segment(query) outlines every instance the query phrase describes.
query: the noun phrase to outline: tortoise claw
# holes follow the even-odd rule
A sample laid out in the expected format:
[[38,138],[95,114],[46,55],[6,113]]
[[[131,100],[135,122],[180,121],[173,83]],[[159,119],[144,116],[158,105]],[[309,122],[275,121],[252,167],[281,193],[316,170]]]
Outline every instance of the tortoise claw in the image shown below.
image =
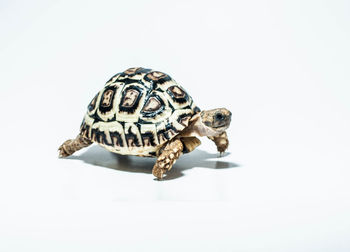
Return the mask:
[[163,175],[165,171],[163,171],[165,170],[158,167],[156,168],[154,168],[152,172],[154,176],[155,176],[157,180],[161,180],[163,179]]

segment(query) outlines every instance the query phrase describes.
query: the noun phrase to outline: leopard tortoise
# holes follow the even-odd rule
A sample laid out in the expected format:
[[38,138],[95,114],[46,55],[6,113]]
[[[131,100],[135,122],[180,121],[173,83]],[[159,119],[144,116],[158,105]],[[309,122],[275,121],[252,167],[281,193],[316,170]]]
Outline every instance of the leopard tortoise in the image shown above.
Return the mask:
[[106,83],[104,87],[92,100],[88,106],[88,110],[81,125],[79,135],[74,139],[65,141],[59,148],[59,157],[66,157],[71,155],[76,151],[88,146],[95,142],[112,152],[124,155],[131,155],[153,157],[158,157],[152,171],[153,175],[161,179],[164,173],[170,170],[181,154],[191,152],[201,143],[197,137],[206,136],[215,143],[219,152],[224,152],[228,146],[228,138],[225,130],[229,127],[231,119],[231,112],[224,108],[201,111],[194,103],[190,95],[168,75],[161,72],[143,68],[131,68],[115,75]]

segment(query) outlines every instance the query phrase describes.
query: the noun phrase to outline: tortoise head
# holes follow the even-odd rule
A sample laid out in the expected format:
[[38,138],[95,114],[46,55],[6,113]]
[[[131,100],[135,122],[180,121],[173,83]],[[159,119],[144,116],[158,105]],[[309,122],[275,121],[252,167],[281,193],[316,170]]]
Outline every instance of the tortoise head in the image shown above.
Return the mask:
[[207,127],[208,131],[209,133],[210,131],[210,135],[216,135],[221,133],[226,130],[229,126],[231,121],[231,115],[232,115],[230,111],[224,108],[216,108],[218,109],[207,110],[203,111],[200,113],[201,121],[202,122],[204,127]]

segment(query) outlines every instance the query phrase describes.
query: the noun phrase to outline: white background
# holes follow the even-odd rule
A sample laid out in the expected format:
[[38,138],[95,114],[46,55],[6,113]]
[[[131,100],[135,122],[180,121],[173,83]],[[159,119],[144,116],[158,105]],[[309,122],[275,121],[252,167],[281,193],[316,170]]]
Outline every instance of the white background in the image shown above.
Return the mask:
[[[1,1],[0,6],[0,106],[1,110],[0,171],[0,252],[19,251],[212,251],[350,251],[350,73],[350,5],[348,1],[330,1]],[[232,124],[228,132],[231,145],[225,157],[217,158],[216,148],[208,139],[202,139],[202,145],[194,152],[181,157],[165,181],[154,181],[151,171],[155,159],[137,158],[122,158],[96,146],[77,152],[69,159],[57,159],[57,148],[66,139],[75,137],[88,104],[95,94],[113,74],[135,66],[148,67],[168,73],[189,92],[202,110],[225,106],[233,112]]]

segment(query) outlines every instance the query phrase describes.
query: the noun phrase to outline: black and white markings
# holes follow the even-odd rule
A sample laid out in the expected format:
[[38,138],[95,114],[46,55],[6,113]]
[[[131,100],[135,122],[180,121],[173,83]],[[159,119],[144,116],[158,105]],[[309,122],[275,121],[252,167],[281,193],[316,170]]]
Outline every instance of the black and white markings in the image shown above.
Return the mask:
[[113,109],[113,103],[116,91],[116,87],[106,87],[104,91],[101,96],[99,107],[100,112],[103,114],[105,114],[109,112]]
[[119,148],[124,147],[124,146],[121,133],[117,131],[111,131],[113,132],[109,132],[111,141],[110,144],[108,143],[106,143],[106,145],[110,145],[110,146],[114,147],[112,146]]
[[162,144],[167,141],[171,139],[180,132],[175,128],[171,122],[166,122],[168,123],[162,122],[161,122],[156,124],[156,128],[157,136],[159,144]]
[[120,73],[118,73],[116,74],[109,79],[106,83],[106,85],[107,85],[116,81],[120,75]]
[[179,134],[189,123],[190,118],[200,110],[193,104],[192,99],[181,86],[176,83],[170,76],[164,73],[143,68],[131,68],[121,73],[118,73],[109,80],[104,87],[94,98],[89,104],[88,111],[81,128],[81,134],[111,151],[125,155],[154,156],[160,146]]
[[186,113],[179,115],[177,119],[178,123],[179,123],[185,127],[189,124],[189,120],[190,120],[192,116],[193,115],[189,113]]
[[137,126],[135,124],[131,123],[126,123],[124,127],[125,137],[127,144],[127,145],[129,148],[140,147],[142,146],[142,142],[139,130]]
[[[164,73],[157,71],[151,71],[144,76],[144,80],[152,83],[156,85],[160,85],[164,84],[164,83],[172,80],[170,76]],[[157,88],[156,86],[155,88]]]
[[95,95],[95,96],[89,104],[88,107],[88,111],[91,112],[96,108],[97,98],[99,94],[99,93]]
[[84,119],[81,125],[80,130],[80,135],[86,138],[90,139],[90,128],[91,126],[86,123],[85,120],[86,119]]
[[165,108],[165,104],[163,100],[157,95],[155,94],[151,94],[148,98],[142,110],[141,109],[142,116],[150,118],[154,118],[156,115],[161,113]]
[[93,118],[94,118],[95,122],[104,121],[109,121],[114,120],[115,116],[115,107],[118,89],[120,89],[116,86],[105,86],[104,88],[99,94],[96,101],[98,105],[96,111],[92,111],[88,114]]
[[134,85],[130,85],[123,89],[122,95],[120,100],[119,109],[121,111],[129,113],[134,113],[139,106],[140,99],[143,93],[143,89],[138,86]]
[[132,76],[138,74],[142,74],[147,73],[151,71],[151,69],[148,69],[140,67],[136,67],[134,68],[130,68],[126,70],[121,74],[126,75]]
[[140,126],[140,130],[142,141],[144,147],[154,147],[154,148],[159,145],[159,142],[156,133],[156,125],[154,124],[141,124]]
[[141,135],[142,137],[143,146],[146,147],[155,147],[157,146],[156,142],[156,138],[155,137],[154,132],[146,132]]
[[170,86],[166,91],[175,102],[178,103],[182,104],[185,103],[189,101],[189,96],[187,94],[181,87],[177,86],[173,85],[175,86]]

